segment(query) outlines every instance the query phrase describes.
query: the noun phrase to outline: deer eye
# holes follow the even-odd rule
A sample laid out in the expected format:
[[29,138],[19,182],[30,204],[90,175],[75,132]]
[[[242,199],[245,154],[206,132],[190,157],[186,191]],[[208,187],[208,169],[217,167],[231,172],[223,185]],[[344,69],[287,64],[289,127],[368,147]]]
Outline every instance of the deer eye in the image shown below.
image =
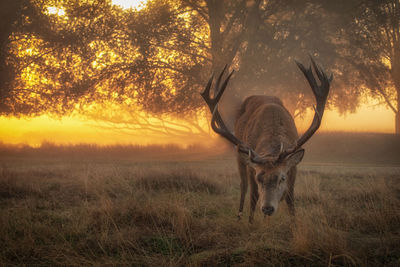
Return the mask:
[[287,177],[286,175],[282,175],[281,177],[281,181],[285,181]]

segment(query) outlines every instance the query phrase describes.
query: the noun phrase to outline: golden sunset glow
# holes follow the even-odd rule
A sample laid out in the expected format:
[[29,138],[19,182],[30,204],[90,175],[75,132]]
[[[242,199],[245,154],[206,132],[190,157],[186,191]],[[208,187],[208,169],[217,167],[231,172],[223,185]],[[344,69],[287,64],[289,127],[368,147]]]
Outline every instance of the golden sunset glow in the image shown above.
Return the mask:
[[28,144],[32,146],[38,146],[44,142],[49,142],[57,144],[74,144],[89,143],[101,145],[120,144],[139,144],[162,143],[166,143],[152,137],[129,135],[117,130],[110,130],[102,128],[100,124],[94,121],[88,121],[78,117],[66,117],[59,120],[53,119],[45,116],[29,119],[23,118],[19,119],[13,118],[0,118],[0,122],[2,126],[0,130],[0,138],[4,143],[19,144]]
[[[339,115],[337,111],[333,110],[326,110],[319,131],[324,132],[333,132],[337,131],[350,132],[367,132],[388,133],[392,133],[394,130],[394,113],[389,109],[382,107],[374,107],[368,104],[362,104],[355,113],[344,115]],[[310,110],[304,120],[295,120],[299,131],[304,131],[309,125],[313,114]]]
[[[28,60],[29,64],[23,65],[19,74],[20,84],[15,88],[17,93],[15,99],[45,108],[36,113],[21,113],[20,118],[12,117],[0,117],[0,142],[38,146],[45,141],[57,144],[71,144],[90,143],[102,145],[121,144],[159,144],[174,143],[186,145],[205,142],[211,136],[216,139],[216,134],[204,135],[200,137],[187,138],[174,134],[168,135],[168,131],[158,131],[158,127],[177,132],[182,129],[191,131],[197,127],[197,131],[208,133],[209,127],[204,115],[193,129],[188,119],[181,121],[174,117],[168,117],[169,125],[165,127],[168,122],[144,114],[144,105],[155,96],[159,98],[147,112],[164,116],[179,116],[181,106],[176,104],[178,111],[174,113],[163,110],[153,110],[166,103],[173,103],[175,99],[185,99],[194,96],[181,94],[183,79],[178,74],[182,70],[192,70],[193,66],[204,66],[210,62],[209,41],[210,27],[206,22],[200,26],[189,30],[194,33],[191,45],[182,49],[176,49],[178,37],[162,40],[160,44],[152,44],[157,38],[143,39],[144,46],[153,45],[151,52],[153,58],[127,75],[129,69],[148,55],[140,53],[139,39],[132,43],[128,39],[130,31],[124,32],[128,27],[112,32],[110,39],[100,40],[96,36],[88,39],[86,50],[67,53],[65,48],[56,53],[48,49],[45,41],[35,34],[18,36],[10,45],[12,51],[21,61]],[[395,132],[394,113],[389,109],[375,103],[372,98],[363,100],[356,113],[341,116],[336,110],[326,110],[319,132],[368,132],[391,133]],[[44,4],[42,11],[63,31],[69,31],[69,21],[75,20],[69,8],[63,8],[61,3]],[[133,12],[146,8],[147,0],[111,0],[112,4],[131,11],[136,15],[141,14]],[[304,117],[295,119],[297,127],[300,133],[308,128],[314,112],[309,109]],[[150,75],[141,77],[154,77],[152,81],[135,80],[132,76],[140,72],[145,65],[156,66]],[[178,15],[183,30],[192,27],[192,10],[186,10]],[[114,7],[109,10],[110,21],[121,21],[126,12]],[[81,26],[97,21],[84,11],[78,29],[87,29]],[[140,99],[142,83],[150,82],[154,90]],[[45,101],[53,93],[59,93],[51,100],[57,103],[50,109]],[[85,91],[86,81],[95,81],[90,87],[92,95]],[[72,113],[76,115],[57,119],[50,118]],[[390,61],[383,57],[382,62],[391,69]],[[144,29],[154,21],[143,20]],[[63,104],[73,108],[63,113]],[[147,122],[151,123],[150,130],[146,131]],[[94,101],[86,101],[85,97],[89,98],[93,97]],[[34,114],[47,114],[36,118]],[[143,12],[152,10],[150,5]],[[64,76],[57,74],[65,70]],[[121,13],[119,18],[113,12]],[[92,56],[85,59],[86,53]],[[73,46],[74,41],[66,47]],[[133,31],[132,35],[140,35]],[[107,2],[108,8],[113,7]],[[36,64],[35,59],[42,64]],[[123,123],[129,127],[124,128]]]
[[122,8],[127,9],[132,8],[136,10],[139,10],[145,7],[147,0],[112,0],[112,3],[115,5],[121,6]]
[[[44,142],[49,142],[57,144],[69,144],[92,143],[101,145],[124,144],[162,144],[173,143],[185,145],[193,143],[204,143],[208,140],[180,138],[176,136],[156,136],[137,131],[126,132],[113,129],[104,128],[102,124],[95,121],[91,121],[78,117],[65,117],[60,120],[52,119],[46,116],[31,119],[23,118],[19,119],[13,118],[0,117],[0,139],[3,143],[20,144],[28,144],[34,146],[38,146]],[[394,131],[393,123],[394,119],[394,115],[390,110],[380,107],[374,107],[364,104],[359,109],[357,113],[340,116],[336,111],[326,110],[320,130],[321,132],[343,131],[348,132],[368,132],[391,133]],[[296,122],[299,132],[303,131],[308,127],[313,114],[309,111],[304,119],[297,119]],[[215,138],[215,134],[211,135]]]
[[48,7],[47,10],[49,14],[55,15],[55,14],[59,16],[64,16],[65,14],[65,10],[61,8],[54,7],[52,6],[53,7]]

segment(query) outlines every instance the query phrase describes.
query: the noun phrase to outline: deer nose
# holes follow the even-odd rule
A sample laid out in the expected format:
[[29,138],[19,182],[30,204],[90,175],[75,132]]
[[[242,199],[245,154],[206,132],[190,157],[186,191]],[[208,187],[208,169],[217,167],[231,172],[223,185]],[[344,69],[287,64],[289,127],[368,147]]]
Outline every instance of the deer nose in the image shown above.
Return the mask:
[[262,208],[262,212],[266,215],[271,216],[274,211],[274,207],[270,206],[265,206]]

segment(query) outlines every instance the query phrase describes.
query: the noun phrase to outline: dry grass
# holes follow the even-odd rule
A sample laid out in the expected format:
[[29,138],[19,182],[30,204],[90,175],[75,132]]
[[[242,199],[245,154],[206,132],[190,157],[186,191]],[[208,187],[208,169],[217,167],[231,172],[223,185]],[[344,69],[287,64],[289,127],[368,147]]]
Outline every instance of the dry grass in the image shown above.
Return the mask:
[[[127,265],[166,266],[189,265],[193,266],[236,265],[242,266],[291,265],[308,266],[351,265],[374,266],[379,265],[396,266],[400,265],[400,169],[361,168],[317,167],[302,165],[296,185],[296,220],[292,222],[284,203],[275,217],[264,219],[259,212],[252,226],[245,220],[238,222],[235,217],[239,200],[239,181],[234,161],[230,160],[187,162],[180,162],[78,161],[64,160],[9,161],[3,160],[0,172],[0,265]],[[247,199],[245,212],[249,212]]]

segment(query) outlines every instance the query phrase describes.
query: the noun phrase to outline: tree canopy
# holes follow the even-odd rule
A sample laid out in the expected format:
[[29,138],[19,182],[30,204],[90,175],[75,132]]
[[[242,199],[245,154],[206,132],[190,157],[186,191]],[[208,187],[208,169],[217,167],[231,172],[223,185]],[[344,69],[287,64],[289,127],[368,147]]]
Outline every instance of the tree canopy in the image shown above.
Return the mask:
[[354,84],[357,88],[358,92],[364,92],[377,99],[387,106],[395,113],[396,128],[396,133],[400,134],[400,0],[373,0],[367,1],[363,0],[343,1],[334,4],[325,3],[324,8],[338,21],[337,26],[341,35],[341,41],[337,46],[338,56],[336,61],[346,67],[342,73],[342,77],[350,83]]
[[227,64],[237,71],[233,78],[227,102],[238,101],[251,94],[273,94],[282,98],[292,114],[299,115],[313,105],[312,93],[294,62],[294,58],[305,63],[309,54],[336,76],[328,104],[343,112],[355,110],[363,93],[382,99],[398,114],[398,91],[394,90],[400,64],[398,22],[399,1],[365,1],[357,0],[339,2],[349,12],[343,13],[325,1],[272,1],[250,0],[233,1],[151,0],[142,10],[123,9],[107,1],[53,0],[20,0],[2,2],[0,7],[3,13],[0,34],[0,115],[33,116],[44,114],[60,116],[74,112],[119,126],[134,129],[144,128],[169,134],[203,134],[206,130],[203,118],[206,114],[199,94],[212,72],[218,72]]

